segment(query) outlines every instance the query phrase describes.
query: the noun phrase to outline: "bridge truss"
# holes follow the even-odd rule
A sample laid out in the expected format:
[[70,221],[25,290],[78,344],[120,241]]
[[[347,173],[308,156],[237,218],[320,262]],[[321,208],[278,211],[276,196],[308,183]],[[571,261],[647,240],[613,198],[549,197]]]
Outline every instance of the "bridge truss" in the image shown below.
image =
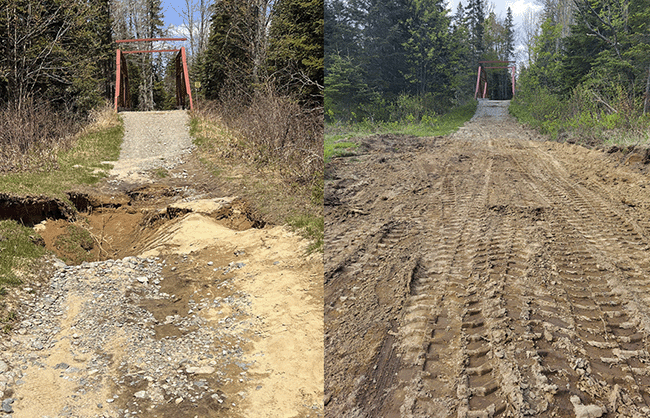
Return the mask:
[[[175,59],[176,93],[176,102],[177,106],[184,109],[189,101],[190,110],[193,110],[193,103],[188,70],[185,46],[179,49],[139,50],[122,50],[118,48],[116,54],[115,110],[117,111],[121,108],[131,108],[131,101],[129,81],[126,55],[131,54],[166,52],[177,52]],[[149,38],[145,39],[139,39],[117,40],[116,43],[146,42],[161,41],[185,41],[186,38]]]
[[492,69],[509,69],[511,77],[512,95],[514,98],[515,94],[515,85],[516,61],[479,61],[477,80],[475,94],[475,99],[480,98],[488,98],[488,85],[487,70]]

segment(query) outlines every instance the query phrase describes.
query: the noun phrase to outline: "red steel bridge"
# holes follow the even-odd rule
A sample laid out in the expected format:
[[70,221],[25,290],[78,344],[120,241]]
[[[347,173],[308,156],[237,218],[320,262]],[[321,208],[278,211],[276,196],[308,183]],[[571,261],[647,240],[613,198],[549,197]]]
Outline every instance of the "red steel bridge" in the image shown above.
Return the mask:
[[475,95],[475,98],[488,98],[488,83],[487,70],[498,69],[503,69],[510,70],[512,91],[512,98],[515,94],[515,79],[516,65],[515,61],[479,61],[479,65],[478,72]]
[[[179,49],[139,50],[122,50],[118,48],[116,54],[116,76],[115,99],[115,110],[117,111],[121,108],[131,108],[131,100],[126,55],[131,54],[166,52],[177,52],[175,59],[176,91],[176,105],[181,108],[185,108],[189,100],[189,108],[193,111],[193,104],[189,78],[185,47]],[[146,42],[165,41],[185,41],[187,38],[149,38],[145,39],[137,39],[117,40],[116,43]]]

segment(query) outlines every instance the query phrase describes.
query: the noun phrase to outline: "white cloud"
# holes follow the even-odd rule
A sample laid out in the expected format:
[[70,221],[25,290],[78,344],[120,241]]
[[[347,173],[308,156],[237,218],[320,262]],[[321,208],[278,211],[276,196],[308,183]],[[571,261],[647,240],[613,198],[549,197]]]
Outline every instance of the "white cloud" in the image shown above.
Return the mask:
[[523,16],[529,8],[536,12],[540,11],[542,8],[542,6],[532,3],[534,2],[523,0],[517,0],[514,2],[507,2],[507,7],[510,7],[514,16]]

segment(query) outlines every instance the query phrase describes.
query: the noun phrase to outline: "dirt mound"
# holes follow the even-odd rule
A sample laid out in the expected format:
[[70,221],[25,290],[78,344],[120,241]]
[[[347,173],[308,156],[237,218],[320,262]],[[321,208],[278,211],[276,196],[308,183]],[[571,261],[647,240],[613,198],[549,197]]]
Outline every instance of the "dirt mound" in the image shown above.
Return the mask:
[[650,264],[646,253],[650,247],[650,200],[647,193],[648,178],[598,152],[573,145],[544,142],[509,119],[493,121],[477,118],[451,137],[420,140],[421,147],[407,147],[400,152],[400,136],[365,139],[367,152],[352,159],[336,159],[329,165],[325,193],[325,284],[326,414],[332,417],[418,417],[599,416],[633,417],[650,415],[650,378],[648,334],[650,330]]

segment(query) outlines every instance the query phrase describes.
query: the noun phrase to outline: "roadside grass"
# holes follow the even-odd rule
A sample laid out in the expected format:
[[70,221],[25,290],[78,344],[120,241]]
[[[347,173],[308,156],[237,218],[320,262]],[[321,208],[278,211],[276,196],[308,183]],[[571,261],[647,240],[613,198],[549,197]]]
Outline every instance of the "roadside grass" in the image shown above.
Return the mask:
[[123,126],[116,113],[110,110],[105,110],[98,116],[96,121],[81,132],[74,140],[71,148],[58,153],[55,166],[48,170],[27,172],[0,174],[0,191],[7,193],[26,195],[44,195],[61,198],[67,200],[64,191],[76,185],[94,184],[107,175],[112,166],[102,162],[107,161],[116,161],[119,156],[120,146],[123,136]]
[[554,141],[571,143],[593,148],[610,148],[614,146],[631,151],[639,147],[646,150],[650,141],[650,116],[641,114],[640,103],[636,105],[628,100],[624,94],[609,99],[611,105],[602,100],[593,99],[599,97],[599,93],[588,87],[581,85],[573,89],[569,96],[565,97],[553,93],[539,85],[522,82],[518,94],[511,102],[509,110],[518,122],[529,126]]
[[253,156],[261,152],[257,144],[248,140],[227,127],[213,115],[200,114],[194,113],[190,123],[190,133],[196,146],[199,160],[211,173],[229,188],[236,191],[241,197],[246,199],[265,220],[274,224],[286,224],[310,241],[307,253],[323,252],[324,223],[323,216],[323,178],[317,174],[309,181],[293,175],[291,167],[272,160],[261,164]]
[[9,220],[0,221],[0,295],[4,296],[7,292],[5,287],[18,285],[22,283],[20,275],[29,272],[34,266],[33,261],[44,255],[46,250],[41,246],[35,243],[40,237],[35,233],[33,229],[21,225],[15,221]]
[[355,151],[358,146],[354,139],[380,134],[396,134],[409,135],[421,137],[426,136],[443,136],[454,132],[473,116],[476,110],[477,102],[473,101],[465,105],[455,108],[448,113],[438,116],[431,116],[423,115],[420,121],[410,120],[405,120],[389,122],[375,122],[367,120],[358,122],[344,124],[338,123],[325,123],[324,156],[325,162],[329,162],[333,158],[341,156],[350,156],[355,155]]

